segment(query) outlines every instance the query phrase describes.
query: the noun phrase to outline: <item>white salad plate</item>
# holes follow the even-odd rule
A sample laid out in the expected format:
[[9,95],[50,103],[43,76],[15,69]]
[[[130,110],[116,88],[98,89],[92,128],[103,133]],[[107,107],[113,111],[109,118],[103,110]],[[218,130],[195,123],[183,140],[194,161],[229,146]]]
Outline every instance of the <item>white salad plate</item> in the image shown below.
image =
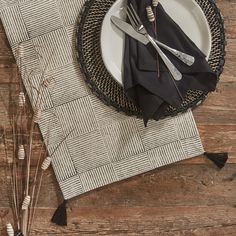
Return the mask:
[[[196,45],[206,56],[207,60],[211,50],[211,34],[209,25],[207,20],[202,10],[195,0],[160,0],[160,2],[166,11],[170,16],[182,29],[185,33]],[[105,16],[102,24],[101,31],[101,52],[103,61],[107,69],[117,82],[122,86],[123,56],[124,52],[125,40],[125,34],[112,23],[110,19],[111,16],[116,16],[124,20],[126,17],[124,9],[126,6],[126,0],[117,0],[111,7]]]

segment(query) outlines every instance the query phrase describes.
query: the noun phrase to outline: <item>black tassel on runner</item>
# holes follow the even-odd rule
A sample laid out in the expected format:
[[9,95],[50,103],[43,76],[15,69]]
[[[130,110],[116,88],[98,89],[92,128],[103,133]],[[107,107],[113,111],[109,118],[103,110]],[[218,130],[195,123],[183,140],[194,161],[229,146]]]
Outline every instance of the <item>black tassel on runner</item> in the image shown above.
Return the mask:
[[211,153],[205,152],[204,155],[213,162],[214,162],[214,163],[218,168],[222,169],[225,165],[228,159],[228,153]]
[[65,199],[61,205],[59,205],[52,218],[51,221],[56,224],[62,226],[67,226],[67,216],[66,205],[67,201]]

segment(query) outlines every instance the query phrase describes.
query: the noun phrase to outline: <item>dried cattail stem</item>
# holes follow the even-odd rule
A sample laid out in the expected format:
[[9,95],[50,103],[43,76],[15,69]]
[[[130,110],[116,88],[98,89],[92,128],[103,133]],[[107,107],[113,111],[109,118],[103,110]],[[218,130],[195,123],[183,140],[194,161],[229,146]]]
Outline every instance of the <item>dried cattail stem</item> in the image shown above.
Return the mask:
[[25,104],[26,100],[24,93],[25,92],[20,92],[18,98],[18,104],[21,109]]
[[36,123],[39,123],[40,119],[41,119],[42,113],[40,108],[36,108],[34,111],[33,121]]
[[41,169],[45,171],[46,170],[48,169],[51,163],[52,159],[52,158],[48,156],[49,157],[46,157],[41,166]]
[[153,7],[157,7],[157,6],[159,2],[159,0],[152,0],[152,3]]
[[26,196],[22,204],[22,210],[27,210],[29,206],[31,198],[30,196]]
[[18,159],[20,160],[24,160],[25,158],[25,153],[24,146],[22,145],[20,145],[18,149]]
[[149,7],[146,7],[147,17],[150,22],[154,22],[155,21],[155,17],[153,12],[151,6],[147,6]]
[[11,224],[9,222],[6,226],[7,228],[7,232],[8,236],[14,236],[14,230]]
[[23,57],[25,52],[24,47],[21,43],[20,45],[19,43],[17,51],[17,55],[20,59],[21,58]]
[[[152,4],[154,9],[154,13],[151,6],[150,6],[146,8],[147,14],[147,18],[148,16],[149,21],[153,23],[153,27],[155,38],[157,38],[157,30],[156,26],[157,26],[156,24],[157,12],[156,8],[159,2],[159,0],[152,0]],[[160,75],[160,68],[159,57],[157,53],[157,62],[156,60],[157,66],[157,76],[159,79]]]

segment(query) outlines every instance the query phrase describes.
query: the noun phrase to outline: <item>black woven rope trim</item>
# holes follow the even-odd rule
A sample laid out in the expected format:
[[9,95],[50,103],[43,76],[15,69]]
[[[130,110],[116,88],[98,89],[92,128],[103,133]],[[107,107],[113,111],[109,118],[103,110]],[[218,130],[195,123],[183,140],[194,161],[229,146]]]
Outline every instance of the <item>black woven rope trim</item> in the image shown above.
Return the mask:
[[[226,52],[225,48],[227,43],[225,34],[224,19],[219,9],[216,4],[215,0],[208,0],[211,4],[212,8],[214,9],[215,15],[215,20],[216,18],[219,23],[220,29],[220,44],[222,56],[220,61],[219,62],[217,69],[215,71],[218,77],[218,81],[220,79],[220,75],[222,74],[224,68]],[[199,0],[195,0],[196,1],[199,5]]]
[[[88,84],[93,93],[107,105],[111,105],[118,111],[122,111],[129,115],[136,115],[137,117],[141,117],[141,111],[138,112],[130,110],[113,101],[110,97],[106,95],[99,89],[98,90],[97,84],[93,81],[91,76],[87,68],[85,61],[86,61],[83,54],[82,40],[77,40],[76,44],[77,48],[77,58],[81,69],[85,76],[85,80]],[[221,57],[219,61],[217,66],[214,71],[215,71],[219,79],[222,72],[223,72],[223,68],[225,63],[225,49],[226,41],[224,27],[224,23],[223,18],[214,0],[209,0],[205,2],[207,2],[210,4],[214,12],[214,22],[217,21],[219,26],[220,38],[220,42],[219,46],[221,47]],[[165,111],[163,118],[167,116],[174,116],[181,112],[185,112],[187,109],[196,107],[204,101],[209,93],[203,93],[193,101],[186,104],[188,105],[183,105],[177,109],[170,107]],[[77,35],[76,39],[82,38],[84,23],[85,25],[87,15],[89,14],[89,10],[96,0],[88,0],[84,5],[83,9],[81,10],[80,17],[77,30]],[[196,0],[197,3],[201,6],[201,0]]]
[[[214,0],[208,0],[214,10],[215,16],[215,21],[216,19],[219,23],[220,29],[220,44],[219,44],[221,47],[221,59],[218,64],[218,66],[215,71],[216,75],[217,73],[218,80],[219,82],[219,80],[224,68],[226,51],[225,52],[225,47],[227,43],[225,35],[224,20],[222,15]],[[171,112],[166,111],[165,114],[165,116],[175,116],[180,113],[185,111],[190,108],[194,109],[195,108],[199,105],[202,104],[207,97],[208,95],[208,93],[204,93],[196,99],[191,103],[188,104],[188,106],[184,106],[177,109]],[[195,0],[199,5],[201,7],[200,1],[199,0]]]

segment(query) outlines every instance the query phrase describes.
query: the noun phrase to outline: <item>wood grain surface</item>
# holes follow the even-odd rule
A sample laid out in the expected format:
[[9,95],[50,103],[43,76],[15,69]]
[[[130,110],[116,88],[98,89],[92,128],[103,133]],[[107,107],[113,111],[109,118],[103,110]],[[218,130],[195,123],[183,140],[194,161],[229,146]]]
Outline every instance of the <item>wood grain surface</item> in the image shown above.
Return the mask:
[[[32,232],[32,235],[38,235],[42,236],[51,235],[55,236],[96,235],[147,235],[170,236],[213,236],[236,235],[236,0],[218,0],[217,3],[224,17],[227,39],[227,51],[225,68],[216,91],[210,95],[203,105],[194,110],[194,114],[205,149],[210,152],[219,151],[228,152],[230,157],[227,165],[220,171],[209,161],[203,157],[198,157],[161,168],[145,174],[89,192],[70,201],[68,208],[68,227],[58,227],[50,223],[50,219],[55,209],[62,200],[61,194],[52,170],[48,171],[43,180],[43,184]],[[7,102],[9,91],[15,89],[17,78],[16,65],[2,25],[0,23],[0,90]],[[0,151],[0,236],[6,236],[5,224],[10,221],[12,213],[9,206],[7,193],[9,185],[5,175],[4,153]],[[0,100],[0,125],[7,125],[7,120],[4,105]],[[38,140],[35,144],[34,151],[36,157],[39,150],[41,139],[40,135],[36,135]],[[34,157],[33,164],[37,165]]]

